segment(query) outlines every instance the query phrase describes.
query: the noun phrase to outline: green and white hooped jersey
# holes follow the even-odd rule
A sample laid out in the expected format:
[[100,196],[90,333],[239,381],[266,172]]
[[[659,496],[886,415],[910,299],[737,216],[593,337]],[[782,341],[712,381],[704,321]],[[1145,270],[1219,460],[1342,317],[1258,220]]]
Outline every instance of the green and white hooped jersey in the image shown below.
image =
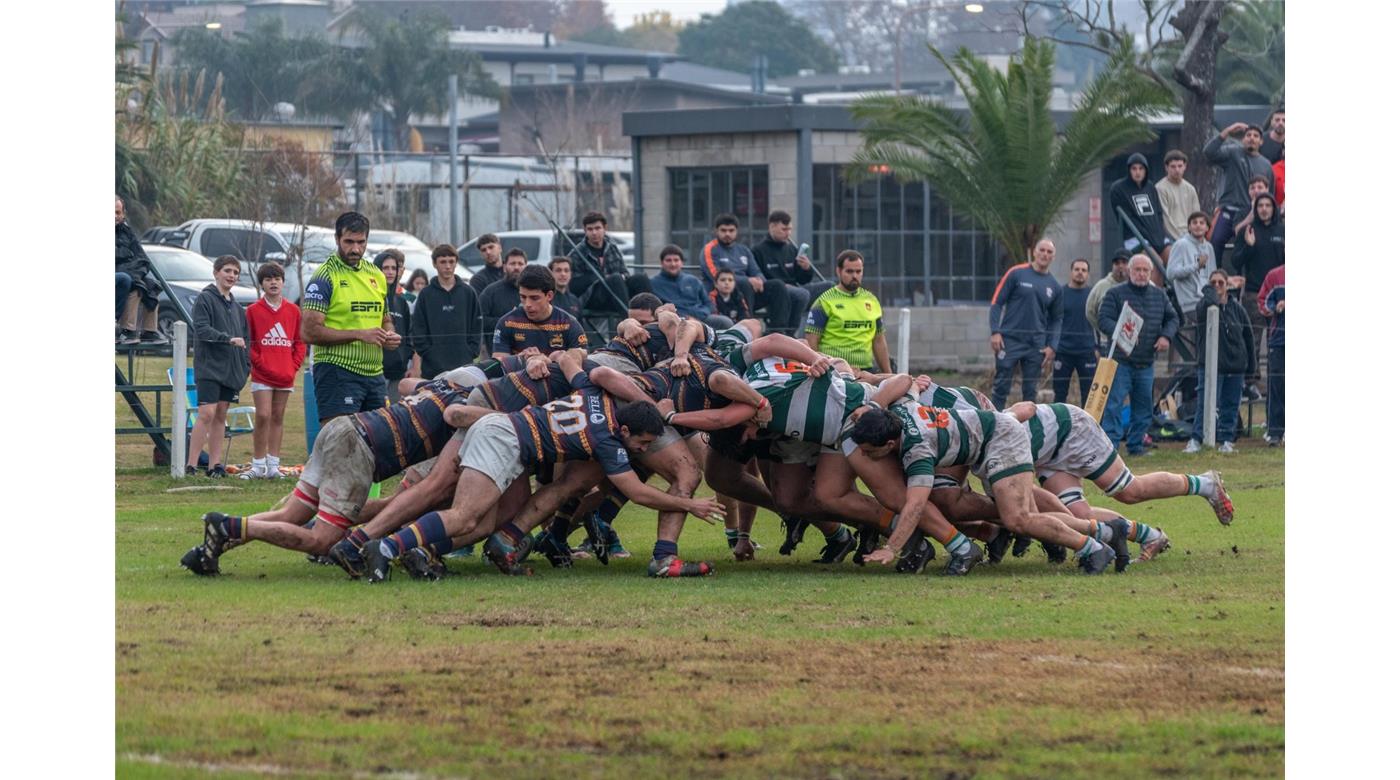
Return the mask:
[[952,387],[941,386],[935,383],[917,397],[920,405],[948,409],[974,410],[987,409],[983,404],[983,398],[977,390],[966,386]]
[[1048,463],[1054,460],[1068,439],[1074,427],[1072,415],[1068,405],[1061,403],[1037,404],[1036,414],[1024,423],[1030,438],[1032,455],[1036,464]]
[[[891,408],[904,427],[902,450],[908,453],[917,453],[921,442],[930,461],[926,466],[921,464],[917,473],[921,474],[926,470],[931,477],[934,467],[975,466],[981,462],[996,425],[996,413],[978,409],[946,409],[905,402],[897,404]],[[905,476],[914,474],[906,456]],[[910,446],[908,440],[916,434],[919,441]]]
[[834,447],[838,444],[843,426],[852,413],[864,403],[874,388],[843,376],[831,368],[821,377],[812,378],[808,373],[806,364],[774,358],[766,358],[749,366],[743,377],[751,387],[769,401],[773,409],[773,418],[764,429],[792,438]]

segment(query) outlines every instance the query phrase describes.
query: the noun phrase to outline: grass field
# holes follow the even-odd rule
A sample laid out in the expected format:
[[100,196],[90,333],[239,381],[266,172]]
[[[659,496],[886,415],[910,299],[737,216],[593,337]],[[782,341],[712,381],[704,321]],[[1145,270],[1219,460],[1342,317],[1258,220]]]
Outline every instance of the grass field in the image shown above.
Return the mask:
[[655,519],[632,507],[619,519],[618,530],[637,558],[555,572],[539,561],[535,578],[505,578],[477,559],[449,563],[456,576],[434,584],[402,577],[375,588],[286,552],[255,545],[228,553],[220,579],[198,580],[177,566],[179,556],[200,539],[199,514],[211,508],[243,514],[268,507],[290,486],[229,481],[223,490],[166,493],[180,484],[148,467],[149,445],[124,436],[117,446],[117,763],[119,775],[139,777],[294,775],[502,776],[995,777],[1281,776],[1283,769],[1283,454],[1250,445],[1234,456],[1184,457],[1173,449],[1133,463],[1135,470],[1222,467],[1238,508],[1233,527],[1219,527],[1203,500],[1182,498],[1136,508],[1130,516],[1169,530],[1175,546],[1164,558],[1094,579],[1047,565],[1039,551],[957,580],[806,563],[821,547],[815,533],[791,559],[777,556],[777,519],[761,513],[755,536],[766,547],[752,563],[729,562],[721,531],[693,519],[681,541],[683,555],[717,561],[720,573],[704,580],[654,581],[643,576]]

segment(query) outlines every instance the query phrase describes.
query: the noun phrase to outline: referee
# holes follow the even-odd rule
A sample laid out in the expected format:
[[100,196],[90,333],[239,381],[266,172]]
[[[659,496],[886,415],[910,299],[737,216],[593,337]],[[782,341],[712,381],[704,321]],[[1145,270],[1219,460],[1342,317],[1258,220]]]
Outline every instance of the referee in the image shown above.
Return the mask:
[[891,373],[889,353],[882,320],[882,308],[875,295],[861,287],[863,275],[863,257],[858,251],[847,249],[838,254],[835,261],[839,284],[820,295],[810,308],[805,336],[807,343],[818,352],[844,359],[853,367],[881,373]]

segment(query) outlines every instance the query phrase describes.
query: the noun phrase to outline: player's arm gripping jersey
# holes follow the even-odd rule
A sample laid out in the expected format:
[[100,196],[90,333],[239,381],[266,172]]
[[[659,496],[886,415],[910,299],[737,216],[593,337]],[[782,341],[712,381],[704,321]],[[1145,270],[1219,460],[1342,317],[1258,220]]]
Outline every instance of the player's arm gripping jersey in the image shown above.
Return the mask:
[[482,385],[483,392],[494,409],[504,412],[516,412],[531,406],[538,406],[568,395],[574,389],[557,364],[551,364],[545,378],[536,380],[530,377],[527,370],[522,369],[491,380]]
[[588,380],[586,372],[579,372],[569,381],[575,392],[540,406],[533,406],[509,416],[522,448],[522,459],[527,467],[542,463],[595,459],[601,464],[606,474],[615,475],[631,469],[629,456],[619,437],[620,428],[612,399]]
[[[302,310],[324,313],[326,327],[338,330],[361,330],[382,327],[386,309],[386,283],[382,272],[371,263],[363,260],[354,269],[341,261],[337,255],[332,255],[311,278],[303,297]],[[381,347],[358,340],[330,346],[314,345],[313,356],[315,362],[326,362],[364,376],[376,376],[383,373],[383,352]]]
[[444,380],[435,380],[421,386],[411,395],[396,403],[383,408],[354,415],[351,422],[369,446],[374,458],[374,481],[381,481],[397,474],[410,466],[436,456],[457,430],[443,419],[443,413],[448,405],[465,402],[465,393]]
[[773,419],[763,428],[789,437],[833,447],[837,446],[844,423],[866,400],[866,386],[841,376],[832,368],[820,377],[812,377],[807,373],[808,366],[802,363],[771,357],[753,363],[744,376],[745,380],[773,406]]

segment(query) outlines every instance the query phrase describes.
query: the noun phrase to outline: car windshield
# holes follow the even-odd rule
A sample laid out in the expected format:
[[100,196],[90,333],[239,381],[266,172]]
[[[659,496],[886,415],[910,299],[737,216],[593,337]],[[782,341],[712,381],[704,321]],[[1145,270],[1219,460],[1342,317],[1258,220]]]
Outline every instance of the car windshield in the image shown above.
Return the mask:
[[322,262],[337,250],[333,230],[322,228],[309,227],[303,230],[285,231],[280,233],[295,254],[299,243],[304,242],[301,256],[312,262]]
[[157,248],[146,245],[145,252],[165,280],[169,282],[181,281],[188,282],[213,282],[213,265],[210,260],[191,252]]

